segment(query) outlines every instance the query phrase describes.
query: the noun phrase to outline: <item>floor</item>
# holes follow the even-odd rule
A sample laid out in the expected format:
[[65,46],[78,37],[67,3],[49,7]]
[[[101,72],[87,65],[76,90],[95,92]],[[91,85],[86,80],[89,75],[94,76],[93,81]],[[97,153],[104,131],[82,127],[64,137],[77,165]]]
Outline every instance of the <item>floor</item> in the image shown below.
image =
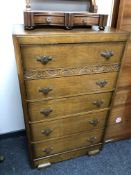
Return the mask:
[[131,139],[112,143],[106,144],[104,148],[101,153],[97,155],[92,157],[84,156],[70,160],[61,162],[60,163],[56,163],[47,168],[39,170],[37,169],[31,169],[29,164],[26,147],[26,140],[24,136],[19,136],[21,137],[10,138],[3,140],[1,140],[0,145],[0,153],[4,154],[6,160],[2,163],[0,163],[0,175],[131,175]]

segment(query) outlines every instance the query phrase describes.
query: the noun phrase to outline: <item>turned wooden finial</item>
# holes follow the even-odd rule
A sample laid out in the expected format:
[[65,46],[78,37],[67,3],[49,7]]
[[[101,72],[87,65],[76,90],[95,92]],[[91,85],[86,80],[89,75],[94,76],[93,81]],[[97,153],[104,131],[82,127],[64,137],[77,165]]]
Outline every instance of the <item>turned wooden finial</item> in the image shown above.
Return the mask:
[[90,11],[94,13],[97,13],[98,9],[98,6],[96,4],[96,0],[91,0],[91,4]]
[[31,10],[31,0],[25,0],[26,4],[26,10]]

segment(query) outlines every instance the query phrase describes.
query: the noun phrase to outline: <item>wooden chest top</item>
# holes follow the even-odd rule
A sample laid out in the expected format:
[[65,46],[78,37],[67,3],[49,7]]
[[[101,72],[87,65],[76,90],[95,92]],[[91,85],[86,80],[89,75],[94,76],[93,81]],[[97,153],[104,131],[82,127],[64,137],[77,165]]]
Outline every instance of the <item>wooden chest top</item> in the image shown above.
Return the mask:
[[22,25],[15,25],[15,27],[13,31],[13,35],[17,37],[20,44],[48,44],[48,43],[52,44],[56,43],[72,43],[91,42],[101,42],[112,41],[110,42],[117,41],[127,41],[127,39],[129,35],[129,33],[124,31],[110,28],[106,27],[104,31],[101,31],[97,28],[99,27],[85,28],[78,28],[71,30],[57,29],[53,29],[53,30],[49,28],[41,29],[36,29],[32,31],[30,31],[24,30],[24,26]]

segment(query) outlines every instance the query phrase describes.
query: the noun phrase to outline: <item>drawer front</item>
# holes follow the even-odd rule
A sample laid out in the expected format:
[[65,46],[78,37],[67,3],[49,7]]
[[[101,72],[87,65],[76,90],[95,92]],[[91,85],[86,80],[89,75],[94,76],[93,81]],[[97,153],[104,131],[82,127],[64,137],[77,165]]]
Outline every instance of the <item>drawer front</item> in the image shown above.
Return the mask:
[[43,16],[41,15],[37,16],[38,15],[34,16],[34,22],[35,24],[50,25],[60,24],[64,25],[65,21],[64,18],[65,20],[64,16]]
[[73,135],[69,137],[58,139],[48,141],[40,143],[32,144],[32,146],[34,154],[34,158],[36,158],[46,156],[52,155],[58,153],[65,152],[63,151],[68,151],[79,148],[84,147],[88,147],[88,146],[96,144],[100,142],[101,140],[103,131],[102,130],[98,130],[91,133],[82,133],[75,135]]
[[38,102],[29,103],[29,113],[30,119],[31,121],[35,121],[42,120],[50,118],[60,117],[68,115],[77,114],[77,113],[86,112],[94,110],[96,110],[108,107],[110,105],[110,101],[112,94],[111,92],[107,93],[103,93],[90,95],[79,96],[68,98],[59,99],[55,100],[50,100]]
[[23,45],[21,46],[22,62],[23,60],[24,69],[28,70],[33,69],[46,69],[50,68],[51,69],[55,68],[68,67],[79,67],[91,64],[103,64],[114,63],[119,62],[122,56],[122,54],[124,50],[124,43],[103,43],[91,43],[89,44],[64,44],[44,45],[30,45],[32,46]]
[[97,145],[85,148],[79,149],[75,149],[67,152],[63,152],[63,153],[52,156],[44,157],[43,158],[34,160],[34,164],[36,168],[37,167],[42,164],[44,164],[50,162],[50,163],[59,162],[65,160],[66,160],[77,157],[81,156],[88,155],[89,152],[91,151],[100,150],[101,148],[101,144],[99,144]]
[[95,17],[93,18],[94,17],[90,17],[82,16],[84,17],[80,16],[76,16],[76,18],[75,16],[73,21],[74,25],[97,25],[99,22],[99,17]]
[[131,63],[129,64],[124,64],[123,68],[122,66],[122,71],[119,81],[118,87],[121,88],[126,88],[124,87],[128,88],[127,87],[131,88],[131,75],[130,77],[131,73]]
[[60,137],[68,135],[90,130],[92,130],[100,128],[100,129],[104,128],[104,126],[106,118],[108,111],[103,111],[99,112],[99,110],[97,113],[93,113],[80,115],[72,117],[62,119],[53,121],[49,121],[41,123],[31,124],[30,125],[31,133],[32,137],[32,141],[37,141],[53,138]]
[[27,97],[28,100],[36,99],[49,98],[54,98],[70,96],[81,94],[91,93],[95,92],[110,91],[115,87],[115,84],[117,76],[117,72],[113,72],[111,73],[95,74],[91,75],[87,75],[70,77],[66,77],[50,79],[40,80],[26,81],[26,85]]

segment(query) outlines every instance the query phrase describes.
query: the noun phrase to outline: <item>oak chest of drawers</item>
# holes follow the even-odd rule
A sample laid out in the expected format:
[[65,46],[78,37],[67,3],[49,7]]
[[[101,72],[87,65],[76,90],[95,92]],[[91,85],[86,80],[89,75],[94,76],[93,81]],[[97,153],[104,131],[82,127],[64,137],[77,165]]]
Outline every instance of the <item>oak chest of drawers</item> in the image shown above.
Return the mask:
[[49,29],[42,29],[31,31],[24,31],[22,25],[15,26],[13,37],[17,64],[20,87],[24,112],[26,129],[31,160],[34,167],[47,165],[53,162],[60,161],[87,154],[92,155],[99,152],[103,145],[104,136],[106,131],[106,127],[108,116],[111,110],[111,106],[121,65],[126,43],[128,37],[127,33],[111,29],[107,29],[104,31],[100,31],[96,28],[92,29],[76,29],[69,31],[58,29],[53,30]]

